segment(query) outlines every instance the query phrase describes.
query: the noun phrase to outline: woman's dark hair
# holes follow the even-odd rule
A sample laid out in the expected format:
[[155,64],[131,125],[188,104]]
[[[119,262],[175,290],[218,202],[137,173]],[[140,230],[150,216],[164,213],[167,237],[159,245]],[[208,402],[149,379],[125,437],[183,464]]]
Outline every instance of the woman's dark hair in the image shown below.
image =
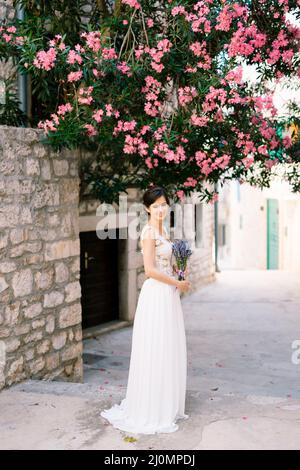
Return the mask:
[[[158,186],[154,186],[152,187],[151,187],[147,190],[146,191],[143,196],[143,203],[147,208],[151,207],[149,206],[154,203],[159,197],[164,196],[168,205],[170,205],[169,197],[168,196],[166,190],[162,187]],[[148,218],[150,216],[149,212],[148,214]]]

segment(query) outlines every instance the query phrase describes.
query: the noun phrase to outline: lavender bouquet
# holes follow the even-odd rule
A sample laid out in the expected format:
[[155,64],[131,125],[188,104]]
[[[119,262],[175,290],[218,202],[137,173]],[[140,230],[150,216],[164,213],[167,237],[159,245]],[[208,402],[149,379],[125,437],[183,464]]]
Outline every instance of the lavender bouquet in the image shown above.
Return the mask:
[[185,240],[175,240],[172,244],[172,253],[173,253],[175,257],[178,270],[177,269],[178,276],[178,280],[184,280],[184,272],[186,268],[188,258],[191,256],[192,252],[187,241]]

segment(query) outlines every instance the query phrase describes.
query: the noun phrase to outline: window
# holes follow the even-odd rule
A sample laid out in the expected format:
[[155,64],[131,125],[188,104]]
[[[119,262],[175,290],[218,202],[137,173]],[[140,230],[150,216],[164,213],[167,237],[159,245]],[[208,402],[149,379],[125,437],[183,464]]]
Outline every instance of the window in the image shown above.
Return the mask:
[[218,229],[218,244],[219,246],[223,246],[226,245],[226,225],[224,224],[219,224]]

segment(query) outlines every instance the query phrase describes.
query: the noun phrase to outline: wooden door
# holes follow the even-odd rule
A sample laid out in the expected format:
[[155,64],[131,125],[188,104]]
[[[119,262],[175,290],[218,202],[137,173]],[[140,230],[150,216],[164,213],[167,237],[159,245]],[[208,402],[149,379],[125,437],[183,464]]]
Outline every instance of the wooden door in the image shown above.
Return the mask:
[[118,304],[119,300],[118,291],[118,232],[117,239],[110,239],[100,240],[97,236],[96,231],[90,232],[80,232],[81,255],[80,280],[82,292],[82,322],[83,328],[94,326],[117,319],[119,314]]

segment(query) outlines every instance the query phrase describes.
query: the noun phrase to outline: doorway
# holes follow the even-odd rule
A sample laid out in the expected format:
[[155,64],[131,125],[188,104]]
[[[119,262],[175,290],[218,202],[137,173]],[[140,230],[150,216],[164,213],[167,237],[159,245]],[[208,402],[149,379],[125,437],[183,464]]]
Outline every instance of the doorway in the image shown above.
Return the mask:
[[96,231],[80,232],[80,279],[82,294],[81,300],[82,306],[82,325],[83,329],[99,325],[119,318],[118,258],[118,229],[116,229],[116,239],[108,238],[101,241],[97,236]]

